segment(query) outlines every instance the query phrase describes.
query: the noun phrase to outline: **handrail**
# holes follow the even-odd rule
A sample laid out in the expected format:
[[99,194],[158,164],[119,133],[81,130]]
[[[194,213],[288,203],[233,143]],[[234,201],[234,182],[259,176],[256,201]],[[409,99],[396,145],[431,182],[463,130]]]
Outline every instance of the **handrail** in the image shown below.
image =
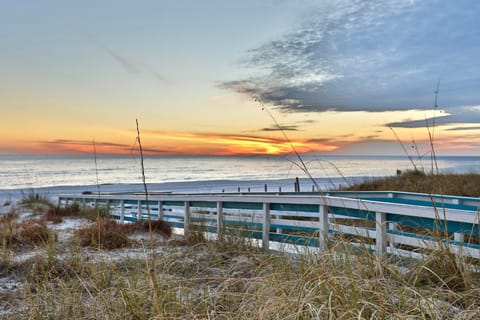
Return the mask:
[[[325,195],[306,193],[283,193],[201,194],[174,194],[166,193],[149,195],[149,203],[158,216],[163,215],[166,207],[181,207],[181,212],[171,217],[172,220],[183,220],[183,227],[188,229],[189,220],[198,216],[189,208],[193,206],[216,210],[218,215],[213,223],[219,227],[226,223],[221,219],[234,220],[234,215],[223,216],[223,212],[234,209],[250,212],[256,225],[263,228],[262,238],[264,247],[268,247],[271,226],[277,227],[277,232],[283,228],[298,228],[298,230],[318,230],[318,247],[326,249],[328,240],[328,234],[335,231],[335,225],[329,222],[329,215],[359,218],[375,221],[375,232],[366,234],[376,240],[376,252],[381,255],[386,254],[388,243],[392,244],[397,241],[404,241],[421,247],[422,237],[413,235],[414,241],[403,235],[395,234],[395,224],[423,227],[455,233],[455,244],[451,244],[457,251],[464,247],[468,249],[468,255],[480,259],[480,249],[463,241],[465,235],[479,236],[479,213],[475,206],[462,206],[459,201],[448,206],[439,205],[436,198],[430,195],[407,193],[395,193],[395,196],[409,197],[413,196],[420,197],[422,205],[407,203],[383,201],[378,201],[378,195],[388,195],[392,192],[360,192],[362,197],[346,197],[354,192],[330,192]],[[134,204],[134,219],[141,219],[143,207],[146,203],[144,194],[91,194],[87,195],[59,195],[60,204],[67,204],[71,201],[86,203],[113,202],[122,203],[117,209],[124,213],[126,203],[130,202]],[[311,227],[299,226],[299,222],[306,220]],[[312,214],[307,217],[306,212],[313,213],[319,218],[312,221]],[[473,203],[480,202],[479,198],[467,198]],[[458,199],[458,197],[448,197],[448,199]],[[343,229],[351,231],[351,226]],[[377,200],[368,200],[373,196]],[[360,227],[355,229],[361,233]],[[452,207],[456,205],[460,208]]]

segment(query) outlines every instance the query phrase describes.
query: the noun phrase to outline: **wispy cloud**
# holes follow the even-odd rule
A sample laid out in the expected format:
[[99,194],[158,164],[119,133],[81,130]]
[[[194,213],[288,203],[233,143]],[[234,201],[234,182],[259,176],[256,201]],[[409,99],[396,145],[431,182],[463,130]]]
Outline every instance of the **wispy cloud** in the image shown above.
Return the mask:
[[439,104],[453,115],[459,106],[478,104],[480,98],[476,90],[480,85],[480,65],[477,61],[480,54],[480,33],[471,31],[480,29],[480,21],[476,15],[480,10],[480,2],[471,0],[451,1],[426,0],[422,1],[340,0],[323,2],[297,30],[248,52],[243,61],[245,67],[251,69],[252,77],[223,82],[219,86],[247,96],[257,96],[267,103],[278,107],[285,112],[321,112],[329,110],[354,111],[360,110],[376,112],[395,110],[426,109],[433,108],[434,93],[437,80],[441,76]]
[[[36,142],[43,146],[49,153],[72,154],[94,154],[94,145],[93,141],[84,140],[54,139],[56,140],[40,141]],[[129,145],[125,144],[101,141],[95,141],[95,151],[101,154],[128,154],[135,153],[139,150],[133,145]],[[146,154],[157,155],[165,154],[167,152],[159,148],[148,147],[142,149]]]
[[421,120],[406,120],[398,122],[389,123],[386,125],[392,127],[405,128],[419,128],[433,125],[438,126],[480,123],[480,106],[467,106],[454,108],[453,114],[447,114],[442,112],[438,114],[438,116],[434,118],[432,117]]
[[447,129],[447,131],[465,131],[476,130],[480,130],[480,126],[470,126],[466,127],[456,127]]
[[114,50],[110,47],[96,40],[94,40],[95,45],[103,50],[107,53],[112,57],[114,61],[118,63],[127,73],[139,75],[140,74],[145,74],[150,76],[163,84],[167,84],[168,80],[160,73],[154,68],[150,65],[144,61],[139,61],[131,58]]
[[260,131],[266,132],[279,131],[297,131],[299,130],[297,125],[283,125],[279,127],[275,126],[264,128],[263,127]]

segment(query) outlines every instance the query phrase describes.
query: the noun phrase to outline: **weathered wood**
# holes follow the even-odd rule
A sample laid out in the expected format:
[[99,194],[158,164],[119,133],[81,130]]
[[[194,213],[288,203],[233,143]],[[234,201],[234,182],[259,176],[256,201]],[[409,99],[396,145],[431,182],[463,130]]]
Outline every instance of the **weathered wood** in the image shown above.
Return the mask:
[[[152,201],[158,202],[158,218],[164,217],[163,205],[168,205],[171,211],[165,212],[167,222],[178,227],[184,226],[186,236],[190,231],[191,207],[207,208],[209,211],[217,205],[217,218],[212,217],[209,222],[213,228],[216,222],[218,232],[222,233],[227,223],[232,223],[233,226],[243,224],[253,228],[262,227],[262,231],[256,232],[255,237],[264,239],[262,247],[267,248],[271,237],[270,228],[275,228],[278,236],[282,230],[296,230],[304,232],[313,232],[319,230],[318,244],[323,251],[327,248],[329,221],[327,206],[332,214],[339,214],[346,217],[350,216],[365,219],[376,219],[376,228],[335,225],[335,230],[360,237],[372,238],[376,240],[376,249],[379,255],[385,255],[389,243],[391,252],[396,251],[395,244],[401,244],[421,248],[432,248],[443,240],[456,252],[463,252],[468,256],[476,258],[480,256],[480,246],[474,246],[464,243],[464,234],[469,231],[478,233],[479,213],[477,209],[480,199],[448,196],[434,196],[437,205],[440,200],[449,206],[442,207],[442,219],[445,218],[451,232],[455,232],[454,243],[444,239],[429,239],[419,234],[397,234],[389,231],[395,231],[394,225],[404,217],[413,223],[417,221],[419,226],[428,219],[438,218],[432,206],[426,206],[433,196],[428,195],[394,192],[359,192],[358,194],[349,192],[330,192],[328,196],[305,193],[268,194],[262,193],[234,194],[162,194],[151,196]],[[142,205],[143,195],[127,194],[104,194],[100,195],[61,195],[58,202],[65,206],[72,202],[79,202],[92,205],[114,202],[113,212],[120,221],[133,221],[142,217]],[[135,216],[135,204],[138,210]],[[275,216],[271,217],[270,210]],[[344,195],[339,197],[331,195]],[[420,203],[425,205],[414,205]]]
[[158,201],[158,220],[163,220],[163,203],[160,199],[160,201]]
[[185,201],[184,204],[184,235],[185,239],[188,239],[189,235],[190,237],[191,222],[190,201]]
[[220,201],[218,201],[217,204],[217,235],[220,240],[223,236],[224,229],[223,212],[223,203]]
[[[389,222],[388,225],[388,230],[393,231],[393,232],[398,230],[398,223],[393,222]],[[395,248],[396,248],[395,241],[393,241],[393,238],[389,238],[389,244],[391,252],[394,252]]]
[[139,222],[141,221],[142,211],[142,202],[143,201],[139,200],[137,202],[137,217],[136,217]]
[[325,206],[321,205],[320,207],[319,205],[319,246],[321,251],[325,251],[328,250],[328,237],[329,227],[328,214],[328,210],[327,206]]
[[120,222],[123,223],[124,223],[125,219],[125,205],[124,200],[120,200]]
[[386,213],[380,212],[376,212],[376,251],[379,256],[383,256],[386,254],[387,250],[387,228]]
[[263,217],[262,238],[262,247],[265,251],[269,249],[270,231],[270,204],[268,203],[263,203]]

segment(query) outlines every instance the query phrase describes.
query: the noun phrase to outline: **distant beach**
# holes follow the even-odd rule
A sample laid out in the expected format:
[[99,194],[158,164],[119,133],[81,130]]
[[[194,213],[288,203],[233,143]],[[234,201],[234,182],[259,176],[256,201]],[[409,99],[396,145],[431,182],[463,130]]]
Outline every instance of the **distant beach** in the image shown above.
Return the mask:
[[[228,157],[181,157],[145,157],[145,172],[149,191],[158,191],[186,193],[249,192],[263,192],[267,185],[267,191],[273,192],[280,191],[289,192],[294,190],[295,178],[299,177],[302,191],[311,191],[313,183],[298,167],[293,157],[242,156]],[[0,155],[0,201],[16,200],[29,193],[34,192],[54,198],[59,194],[89,192],[133,192],[142,191],[140,160],[134,156],[99,156],[96,166],[92,155],[76,156],[4,155]],[[367,179],[378,177],[395,175],[397,170],[413,169],[409,159],[405,157],[377,156],[305,156],[305,161],[311,174],[323,190],[336,188]],[[458,173],[479,171],[480,157],[438,157],[437,161],[440,171]],[[430,163],[426,160],[416,162],[417,166],[422,168],[426,171],[430,170]]]

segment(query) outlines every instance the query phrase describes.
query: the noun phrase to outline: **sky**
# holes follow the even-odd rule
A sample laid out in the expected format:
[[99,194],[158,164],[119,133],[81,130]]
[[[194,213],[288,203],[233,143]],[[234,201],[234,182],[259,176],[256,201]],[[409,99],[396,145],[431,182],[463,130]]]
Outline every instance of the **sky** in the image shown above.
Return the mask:
[[0,0],[0,153],[27,153],[60,154],[90,153],[129,154],[138,147],[136,119],[139,123],[140,139],[145,154],[155,155],[278,155],[291,153],[294,148],[300,153],[333,154],[415,155],[428,156],[434,149],[437,155],[480,155],[480,0],[295,0],[245,0],[239,1],[197,0],[81,0]]

